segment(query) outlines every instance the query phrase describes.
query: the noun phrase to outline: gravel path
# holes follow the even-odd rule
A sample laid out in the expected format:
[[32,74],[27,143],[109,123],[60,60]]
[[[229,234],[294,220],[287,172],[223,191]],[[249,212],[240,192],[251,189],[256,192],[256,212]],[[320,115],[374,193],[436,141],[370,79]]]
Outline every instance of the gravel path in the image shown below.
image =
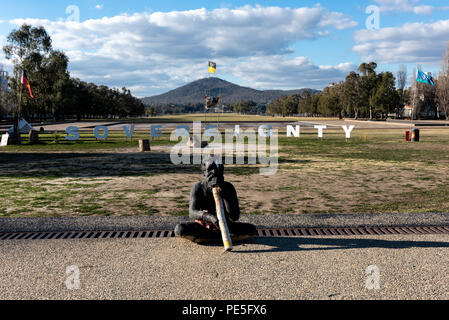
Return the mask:
[[[449,237],[442,235],[400,236],[375,237],[257,238],[246,244],[236,245],[233,253],[224,253],[221,246],[199,246],[181,239],[132,239],[1,241],[0,246],[0,299],[294,299],[449,299]],[[380,272],[380,290],[370,290],[366,288],[366,268],[374,264]],[[66,268],[73,265],[80,269],[80,289],[68,290],[65,282],[67,278]]]

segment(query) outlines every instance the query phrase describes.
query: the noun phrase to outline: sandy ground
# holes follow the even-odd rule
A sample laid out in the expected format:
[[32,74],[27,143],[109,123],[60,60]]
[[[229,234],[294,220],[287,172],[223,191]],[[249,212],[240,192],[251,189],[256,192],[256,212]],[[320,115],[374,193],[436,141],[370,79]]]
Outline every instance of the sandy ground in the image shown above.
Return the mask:
[[[449,244],[447,236],[421,236],[345,237],[305,238],[257,238],[246,244],[236,245],[233,253],[224,253],[221,246],[199,246],[181,239],[81,240],[2,241],[0,248],[0,299],[224,299],[286,299],[290,300],[305,299],[449,299]],[[70,291],[65,283],[74,283],[66,280],[74,274],[65,272],[70,265],[79,269],[79,289]],[[379,276],[379,291],[370,285],[377,271]]]

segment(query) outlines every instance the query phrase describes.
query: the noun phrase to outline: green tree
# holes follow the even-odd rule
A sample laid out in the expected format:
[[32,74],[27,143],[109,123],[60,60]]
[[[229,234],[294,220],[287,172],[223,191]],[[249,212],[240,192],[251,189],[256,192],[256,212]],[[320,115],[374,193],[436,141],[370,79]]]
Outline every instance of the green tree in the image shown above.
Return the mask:
[[14,30],[7,36],[7,45],[3,47],[6,59],[11,60],[15,66],[21,67],[24,66],[36,66],[36,62],[40,60],[44,54],[50,53],[52,49],[51,38],[43,27],[33,27],[24,23],[20,29]]
[[317,94],[317,95],[312,96],[312,99],[310,109],[311,107],[310,112],[312,114],[318,114],[318,107],[320,99],[320,95]]
[[346,80],[343,86],[343,109],[345,114],[354,115],[355,119],[357,120],[359,116],[360,112],[361,102],[360,96],[361,84],[361,80],[360,75],[355,72],[351,72],[346,78]]
[[360,86],[360,111],[364,117],[369,116],[370,120],[372,117],[373,107],[371,98],[377,86],[378,78],[375,69],[377,68],[377,64],[374,61],[369,63],[362,63],[358,69],[361,73]]
[[300,114],[312,114],[312,96],[309,91],[304,91],[301,96],[301,98],[299,102],[298,103],[298,108],[297,113]]
[[363,63],[358,67],[358,71],[365,77],[367,77],[376,73],[375,70],[377,67],[377,63],[373,62],[369,62],[371,63]]
[[298,105],[301,100],[301,99],[300,95],[292,95],[288,97],[283,101],[282,110],[282,114],[285,115],[289,115],[289,116],[297,113],[298,109]]
[[333,83],[329,86],[324,89],[321,94],[320,97],[317,109],[319,113],[323,115],[334,116],[341,114],[343,107],[343,100],[342,95],[344,83],[340,82],[341,83]]
[[39,71],[34,76],[34,85],[36,93],[36,100],[32,100],[29,102],[34,102],[39,106],[38,114],[52,114],[58,119],[64,119],[65,115],[70,114],[70,108],[75,107],[71,102],[73,99],[73,95],[76,94],[71,85],[69,72],[67,71],[69,59],[62,51],[52,51],[48,57],[44,57]]
[[402,107],[405,105],[404,96],[405,88],[407,81],[407,67],[404,65],[400,65],[400,66],[397,73],[397,87],[398,93],[400,97],[400,107]]
[[[13,77],[12,75],[10,86],[16,96],[19,97],[19,90],[23,89],[19,81],[23,70],[27,70],[30,83],[34,84],[34,77],[41,69],[44,58],[47,58],[52,50],[51,39],[43,27],[35,27],[25,24],[18,29],[13,30],[7,37],[7,45],[3,46],[3,51],[7,60],[11,60],[14,64]],[[28,96],[24,95],[18,105],[32,105],[29,110],[24,109],[29,113],[37,110],[42,107],[42,103],[30,102]],[[17,123],[20,111],[16,107],[15,115]],[[17,130],[16,125],[14,130]]]
[[267,114],[272,115],[280,115],[285,116],[284,102],[286,101],[287,97],[283,96],[271,102],[267,105]]
[[380,114],[382,118],[384,114],[386,115],[391,112],[396,110],[400,100],[400,97],[396,89],[395,84],[396,81],[394,75],[390,72],[383,72],[378,75],[378,84],[374,90],[373,94],[370,98],[370,105],[373,106],[373,112]]
[[443,57],[442,69],[440,73],[436,82],[436,102],[438,107],[437,112],[440,110],[444,110],[446,115],[446,119],[449,120],[449,41],[448,41],[444,58]]
[[244,114],[250,113],[254,111],[254,107],[258,106],[257,105],[254,101],[241,101],[236,103],[235,103],[233,107],[234,112]]

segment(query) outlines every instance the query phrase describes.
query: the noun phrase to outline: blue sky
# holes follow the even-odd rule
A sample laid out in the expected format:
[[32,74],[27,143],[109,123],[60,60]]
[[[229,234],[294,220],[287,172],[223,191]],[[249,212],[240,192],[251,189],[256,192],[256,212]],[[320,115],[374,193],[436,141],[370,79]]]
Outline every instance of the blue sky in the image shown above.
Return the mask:
[[[162,93],[193,80],[207,76],[207,60],[213,60],[218,64],[217,76],[236,83],[261,89],[289,89],[307,87],[320,89],[332,82],[343,80],[346,74],[355,69],[363,61],[374,60],[379,63],[379,70],[389,70],[395,72],[400,64],[408,65],[410,80],[414,65],[421,64],[426,71],[438,73],[449,36],[449,4],[445,1],[418,0],[314,1],[302,0],[290,1],[270,0],[248,1],[227,0],[219,1],[114,1],[91,0],[75,1],[24,0],[15,2],[0,0],[0,41],[3,46],[9,32],[23,23],[45,26],[52,37],[55,48],[65,51],[69,57],[71,75],[80,79],[114,87],[128,86],[135,95],[142,97]],[[378,28],[368,30],[365,23],[369,15],[364,11],[372,4],[379,10],[380,23]],[[0,61],[7,70],[12,67],[0,53]],[[79,22],[74,11],[66,12],[75,5],[79,11]]]

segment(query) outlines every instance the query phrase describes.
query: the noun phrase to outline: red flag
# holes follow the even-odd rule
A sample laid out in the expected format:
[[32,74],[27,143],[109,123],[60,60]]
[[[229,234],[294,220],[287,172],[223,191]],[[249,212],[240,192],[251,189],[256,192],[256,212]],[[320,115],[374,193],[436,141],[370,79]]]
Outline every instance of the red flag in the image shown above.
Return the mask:
[[21,81],[22,85],[24,85],[28,88],[30,96],[32,97],[30,98],[34,98],[34,96],[31,90],[30,84],[27,77],[26,72],[27,71],[23,70],[23,73]]

